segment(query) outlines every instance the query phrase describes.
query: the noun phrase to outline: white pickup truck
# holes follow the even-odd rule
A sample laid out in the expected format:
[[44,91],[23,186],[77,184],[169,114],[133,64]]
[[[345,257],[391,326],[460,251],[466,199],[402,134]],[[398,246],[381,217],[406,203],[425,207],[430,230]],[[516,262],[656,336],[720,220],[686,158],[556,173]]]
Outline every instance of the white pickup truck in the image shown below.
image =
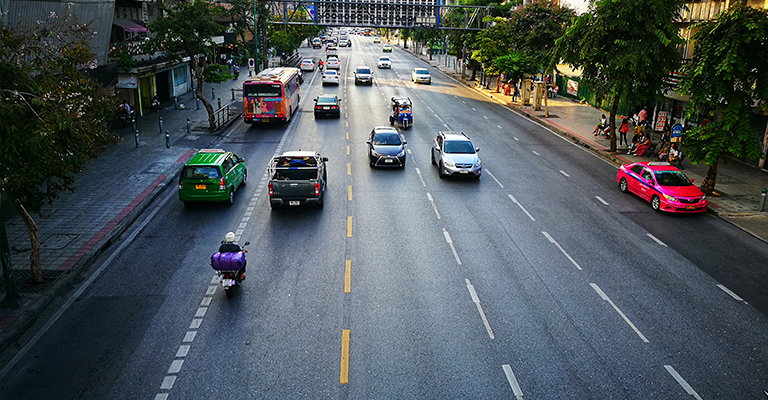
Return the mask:
[[270,205],[274,210],[284,206],[300,206],[306,204],[313,204],[318,208],[323,208],[327,179],[326,163],[328,159],[313,151],[287,151],[273,158],[269,164],[268,173],[269,178],[268,189]]

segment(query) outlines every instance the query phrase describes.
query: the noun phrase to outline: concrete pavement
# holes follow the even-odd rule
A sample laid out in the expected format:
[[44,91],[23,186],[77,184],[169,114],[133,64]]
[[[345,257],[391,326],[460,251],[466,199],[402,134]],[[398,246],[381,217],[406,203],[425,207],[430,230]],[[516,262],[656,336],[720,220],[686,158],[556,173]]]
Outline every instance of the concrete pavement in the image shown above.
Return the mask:
[[[506,96],[493,89],[485,89],[461,76],[455,57],[443,55],[433,55],[431,60],[425,55],[412,53],[436,69],[520,114],[537,122],[583,146],[603,158],[618,166],[634,162],[655,160],[656,158],[629,156],[625,147],[622,151],[610,152],[610,141],[599,136],[593,136],[592,132],[602,114],[609,115],[607,111],[598,109],[571,99],[560,96],[548,99],[548,117],[543,106],[540,111],[531,106],[523,105],[521,99],[513,103],[511,96]],[[708,197],[709,203],[708,211],[716,215],[767,243],[768,243],[768,205],[763,213],[758,210],[762,189],[768,189],[768,172],[735,159],[726,158],[718,166],[718,172],[715,189],[718,195]],[[703,182],[708,170],[708,165],[692,165],[690,160],[683,160],[684,173],[699,184]],[[654,141],[660,134],[654,133]],[[617,116],[617,124],[622,120]],[[627,137],[631,139],[631,130]]]

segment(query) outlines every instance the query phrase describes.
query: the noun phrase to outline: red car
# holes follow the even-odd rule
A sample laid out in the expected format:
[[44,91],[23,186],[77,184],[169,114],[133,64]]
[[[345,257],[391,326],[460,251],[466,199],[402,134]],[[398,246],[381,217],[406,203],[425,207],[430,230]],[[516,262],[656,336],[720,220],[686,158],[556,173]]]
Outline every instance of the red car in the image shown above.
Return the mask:
[[616,179],[622,192],[631,192],[650,202],[653,209],[670,212],[687,213],[697,213],[706,211],[707,207],[706,196],[694,185],[692,180],[676,168],[665,162],[640,162],[636,163],[623,165],[619,168]]

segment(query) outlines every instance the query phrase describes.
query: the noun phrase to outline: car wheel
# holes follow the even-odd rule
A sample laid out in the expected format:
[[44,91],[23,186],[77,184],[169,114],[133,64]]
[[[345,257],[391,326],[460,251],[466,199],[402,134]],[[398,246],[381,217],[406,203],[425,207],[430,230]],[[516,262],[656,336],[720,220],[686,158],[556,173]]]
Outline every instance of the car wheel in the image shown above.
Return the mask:
[[619,188],[621,192],[627,193],[628,191],[628,184],[626,180],[626,178],[622,177],[620,180],[619,184]]
[[660,199],[658,196],[654,195],[651,199],[651,206],[654,211],[659,211],[660,207]]
[[324,197],[325,196],[321,197],[319,201],[316,203],[315,207],[318,209],[323,209],[324,207]]
[[226,201],[227,206],[232,206],[234,203],[234,189],[230,189],[229,193],[228,198]]
[[243,178],[241,184],[242,186],[246,186],[247,182],[247,169],[244,173]]
[[191,207],[192,205],[192,203],[188,201],[183,201],[184,206],[187,207]]
[[444,174],[443,171],[443,164],[441,161],[438,166],[438,170],[439,178],[442,179],[446,176]]
[[437,163],[434,157],[434,154],[431,150],[430,155],[432,165],[437,165]]
[[280,207],[280,205],[276,203],[270,203],[270,206],[272,210],[278,210]]

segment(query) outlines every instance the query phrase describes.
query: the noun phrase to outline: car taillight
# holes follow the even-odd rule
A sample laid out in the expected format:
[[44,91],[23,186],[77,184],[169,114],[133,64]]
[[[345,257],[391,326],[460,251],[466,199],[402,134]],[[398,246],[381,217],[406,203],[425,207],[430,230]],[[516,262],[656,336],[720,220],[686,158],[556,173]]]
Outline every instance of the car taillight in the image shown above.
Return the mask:
[[271,196],[273,195],[273,185],[274,184],[270,183],[268,185],[268,195]]
[[221,178],[219,184],[219,190],[225,190],[226,186],[224,178]]
[[316,104],[315,109],[321,109],[322,107],[318,105],[317,106]]
[[339,107],[335,105],[330,107],[333,109],[338,109]]
[[181,190],[183,189],[183,186],[181,178],[179,178],[178,185],[178,189]]
[[320,188],[319,182],[315,182],[314,185],[315,191],[314,193],[317,197],[319,194],[319,186]]

